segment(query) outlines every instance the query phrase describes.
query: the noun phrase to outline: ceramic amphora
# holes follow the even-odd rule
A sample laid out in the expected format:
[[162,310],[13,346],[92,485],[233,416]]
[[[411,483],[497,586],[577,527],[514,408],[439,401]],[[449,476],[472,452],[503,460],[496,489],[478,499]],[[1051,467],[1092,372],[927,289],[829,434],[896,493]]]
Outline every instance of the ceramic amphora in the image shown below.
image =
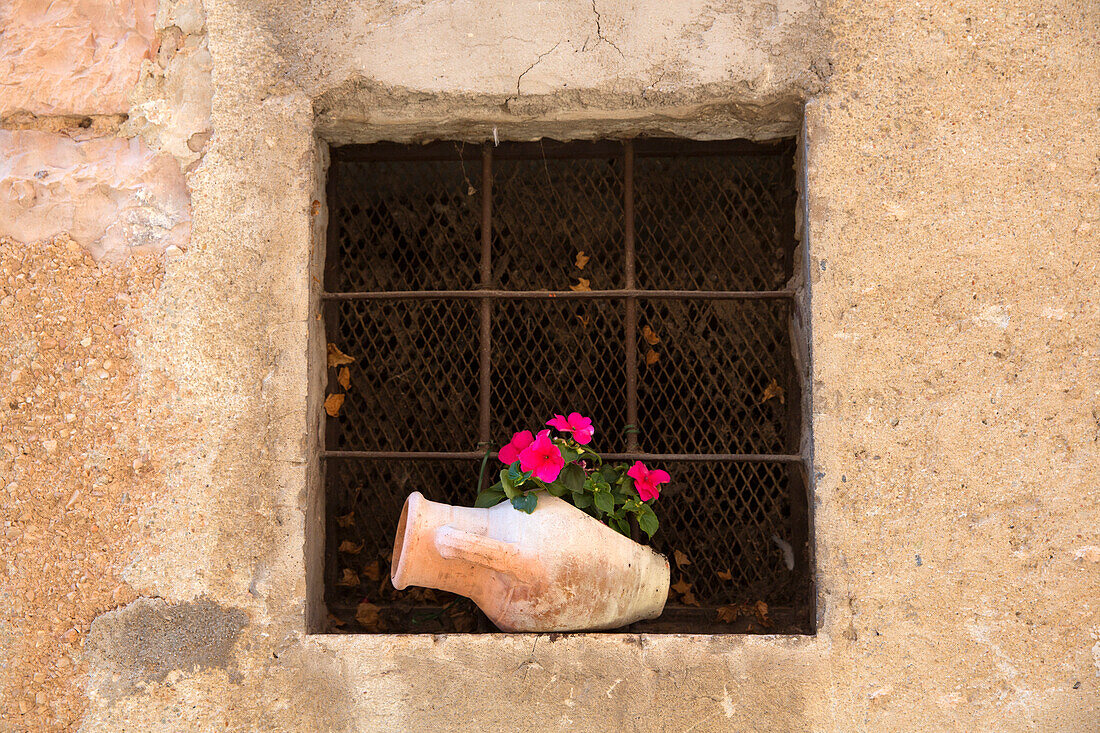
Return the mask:
[[398,590],[415,585],[469,596],[498,628],[510,632],[557,632],[608,629],[659,616],[666,601],[671,577],[667,558],[614,531],[567,502],[540,491],[536,508],[531,515],[517,510],[506,501],[488,509],[457,507],[428,500],[417,491],[407,498],[398,523],[391,566],[391,581]]

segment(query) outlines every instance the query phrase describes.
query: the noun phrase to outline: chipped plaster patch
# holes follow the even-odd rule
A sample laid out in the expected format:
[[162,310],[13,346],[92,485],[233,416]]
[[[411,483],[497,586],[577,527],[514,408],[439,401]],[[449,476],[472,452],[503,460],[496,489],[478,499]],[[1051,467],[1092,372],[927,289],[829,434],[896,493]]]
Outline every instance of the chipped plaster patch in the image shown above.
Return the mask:
[[107,690],[123,695],[149,684],[163,682],[178,672],[187,673],[204,669],[229,667],[235,642],[249,620],[242,610],[224,608],[206,599],[172,605],[163,600],[143,597],[120,609],[101,615],[92,624],[88,642],[88,653],[94,664],[93,686],[102,694]]

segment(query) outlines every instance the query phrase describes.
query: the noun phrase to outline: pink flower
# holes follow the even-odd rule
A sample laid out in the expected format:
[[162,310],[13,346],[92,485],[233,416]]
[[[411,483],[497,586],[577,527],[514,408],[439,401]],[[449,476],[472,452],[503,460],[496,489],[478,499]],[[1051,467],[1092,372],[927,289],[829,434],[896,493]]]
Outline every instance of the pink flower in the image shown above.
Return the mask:
[[534,437],[531,432],[525,430],[514,434],[510,443],[502,447],[498,453],[499,459],[505,464],[510,465],[520,458],[520,453],[534,441]]
[[533,442],[522,450],[519,455],[521,468],[524,472],[531,471],[536,478],[548,483],[555,481],[564,466],[564,460],[559,449],[551,440],[549,436],[549,430],[543,430],[538,433]]
[[643,501],[657,498],[660,492],[659,485],[670,481],[670,475],[662,470],[650,470],[641,461],[636,461],[627,472],[628,476],[634,479],[634,485]]
[[564,415],[556,415],[550,420],[546,424],[562,432],[571,432],[577,443],[584,445],[589,444],[595,432],[590,418],[581,416],[578,412],[571,412],[567,419]]

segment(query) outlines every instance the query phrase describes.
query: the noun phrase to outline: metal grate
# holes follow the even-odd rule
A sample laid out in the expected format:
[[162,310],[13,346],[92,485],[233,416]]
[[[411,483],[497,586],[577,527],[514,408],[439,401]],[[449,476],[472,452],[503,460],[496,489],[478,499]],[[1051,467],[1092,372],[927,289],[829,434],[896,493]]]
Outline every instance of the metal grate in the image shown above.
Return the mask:
[[346,394],[339,416],[328,418],[323,456],[327,491],[326,599],[333,631],[377,632],[493,631],[491,624],[465,599],[420,589],[394,591],[388,579],[392,537],[404,498],[413,490],[448,503],[472,505],[485,446],[496,446],[551,414],[575,409],[594,417],[599,451],[623,459],[643,458],[674,476],[655,507],[662,525],[652,544],[672,559],[674,587],[665,615],[630,630],[666,632],[811,632],[805,464],[800,455],[800,385],[791,353],[794,200],[793,141],[770,144],[649,140],[564,143],[548,140],[484,147],[458,144],[348,146],[334,150],[329,183],[330,229],[324,300],[329,340],[354,358],[346,389],[331,369],[329,392]]

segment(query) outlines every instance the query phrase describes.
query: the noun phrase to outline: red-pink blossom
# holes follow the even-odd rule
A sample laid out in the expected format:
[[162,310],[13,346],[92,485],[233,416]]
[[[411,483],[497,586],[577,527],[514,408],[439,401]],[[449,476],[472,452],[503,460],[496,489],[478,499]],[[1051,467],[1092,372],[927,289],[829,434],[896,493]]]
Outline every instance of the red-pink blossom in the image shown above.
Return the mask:
[[568,417],[561,415],[556,415],[550,420],[546,424],[562,432],[571,432],[577,443],[584,445],[590,443],[594,434],[594,429],[590,418],[582,416],[577,412],[571,412]]
[[509,444],[502,447],[498,453],[499,459],[505,464],[510,465],[519,459],[521,451],[528,447],[534,440],[533,434],[529,431],[525,430],[514,434]]
[[627,475],[634,479],[634,485],[643,501],[658,498],[660,491],[659,485],[670,481],[670,475],[661,469],[650,470],[641,461],[636,461],[631,468],[627,471]]
[[559,448],[552,442],[549,436],[549,430],[543,430],[538,433],[533,442],[522,450],[519,455],[521,468],[524,472],[531,471],[535,477],[547,483],[554,482],[564,467],[564,460]]

